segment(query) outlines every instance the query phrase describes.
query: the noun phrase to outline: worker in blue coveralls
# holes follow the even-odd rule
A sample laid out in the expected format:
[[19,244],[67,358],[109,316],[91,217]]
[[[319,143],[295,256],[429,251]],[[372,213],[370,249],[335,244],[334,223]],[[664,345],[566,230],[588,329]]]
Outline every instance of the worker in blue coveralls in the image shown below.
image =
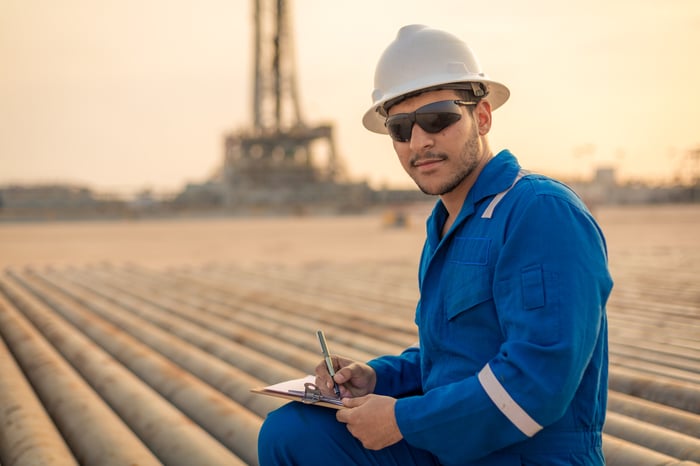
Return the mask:
[[492,112],[509,98],[508,88],[484,75],[470,47],[450,33],[418,25],[404,26],[382,55],[376,69],[372,105],[363,118],[364,127],[376,133],[389,134],[401,165],[422,191],[439,197],[429,219],[419,270],[420,297],[415,316],[420,342],[398,355],[383,356],[364,364],[333,355],[336,374],[332,381],[323,362],[316,369],[317,385],[330,397],[334,381],[339,385],[345,409],[335,410],[292,402],[269,414],[259,434],[259,456],[261,465],[603,465],[601,438],[606,409],[608,360],[606,305],[612,286],[603,234],[585,205],[568,187],[547,177],[524,172],[508,149],[493,155],[487,137],[492,124]]

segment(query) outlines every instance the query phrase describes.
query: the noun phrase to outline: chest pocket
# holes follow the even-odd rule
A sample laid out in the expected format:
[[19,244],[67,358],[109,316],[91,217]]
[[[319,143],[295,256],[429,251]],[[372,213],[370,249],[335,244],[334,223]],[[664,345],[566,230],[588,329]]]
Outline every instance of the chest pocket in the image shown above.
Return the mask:
[[493,269],[489,264],[491,242],[490,238],[454,237],[446,263],[444,279],[446,284],[444,308],[447,320],[451,320],[458,315],[473,308],[479,304],[494,298],[491,285]]

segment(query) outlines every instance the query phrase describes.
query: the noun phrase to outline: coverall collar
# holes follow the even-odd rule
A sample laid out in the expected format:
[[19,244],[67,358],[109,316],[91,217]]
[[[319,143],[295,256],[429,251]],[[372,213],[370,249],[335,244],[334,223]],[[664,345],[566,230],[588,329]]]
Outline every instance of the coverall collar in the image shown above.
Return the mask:
[[[505,148],[490,160],[479,175],[474,185],[470,190],[456,220],[445,237],[467,218],[475,212],[476,206],[482,200],[506,190],[511,186],[521,168],[515,156]],[[434,251],[440,241],[440,233],[448,215],[447,210],[439,198],[428,221],[428,238]]]

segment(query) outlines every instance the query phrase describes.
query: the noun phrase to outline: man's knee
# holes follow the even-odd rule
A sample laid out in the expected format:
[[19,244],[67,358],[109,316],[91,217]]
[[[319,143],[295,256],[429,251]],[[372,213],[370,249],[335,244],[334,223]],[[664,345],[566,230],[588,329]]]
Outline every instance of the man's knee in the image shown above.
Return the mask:
[[331,435],[337,435],[338,431],[347,433],[343,425],[337,422],[335,418],[335,410],[305,405],[300,403],[293,402],[269,413],[262,425],[258,439],[258,452],[261,465],[286,464],[299,464],[301,456],[308,453],[308,445],[314,445],[314,449],[318,450],[319,446],[324,444],[321,438]]

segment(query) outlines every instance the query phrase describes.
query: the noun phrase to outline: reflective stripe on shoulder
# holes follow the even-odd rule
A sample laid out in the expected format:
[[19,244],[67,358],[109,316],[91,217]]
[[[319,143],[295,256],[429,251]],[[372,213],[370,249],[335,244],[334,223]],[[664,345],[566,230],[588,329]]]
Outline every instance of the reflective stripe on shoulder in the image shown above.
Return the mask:
[[478,379],[482,387],[495,405],[519,430],[529,437],[533,436],[543,428],[523,410],[508,393],[498,380],[488,364],[478,373]]
[[497,194],[491,201],[483,213],[481,218],[492,218],[493,213],[495,209],[498,204],[505,196],[515,185],[520,179],[529,173],[529,171],[521,169],[518,173],[516,177],[510,187],[503,191]]

